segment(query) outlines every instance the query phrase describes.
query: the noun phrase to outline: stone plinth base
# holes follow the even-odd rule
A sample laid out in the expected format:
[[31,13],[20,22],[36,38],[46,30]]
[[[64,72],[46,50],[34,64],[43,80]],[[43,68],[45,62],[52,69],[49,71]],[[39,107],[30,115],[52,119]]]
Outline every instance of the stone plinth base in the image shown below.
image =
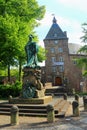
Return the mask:
[[45,96],[41,98],[30,98],[26,99],[22,98],[11,98],[9,99],[9,103],[16,104],[43,104],[48,103],[52,101],[52,96]]

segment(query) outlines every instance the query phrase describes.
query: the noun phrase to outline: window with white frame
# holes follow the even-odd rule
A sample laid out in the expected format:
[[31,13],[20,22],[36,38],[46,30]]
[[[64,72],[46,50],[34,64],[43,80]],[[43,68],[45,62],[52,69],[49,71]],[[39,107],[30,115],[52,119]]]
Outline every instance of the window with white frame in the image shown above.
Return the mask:
[[64,71],[64,66],[62,65],[60,66],[59,67],[59,71],[62,72]]
[[54,65],[52,68],[52,72],[56,72],[56,67]]
[[55,49],[53,48],[50,49],[52,54],[53,53],[55,52]]
[[57,58],[53,57],[51,59],[53,64],[56,60],[56,59]]
[[59,59],[60,62],[63,62],[64,60],[62,56],[60,56]]
[[63,48],[60,48],[59,46],[58,51],[58,52],[62,53],[63,52]]

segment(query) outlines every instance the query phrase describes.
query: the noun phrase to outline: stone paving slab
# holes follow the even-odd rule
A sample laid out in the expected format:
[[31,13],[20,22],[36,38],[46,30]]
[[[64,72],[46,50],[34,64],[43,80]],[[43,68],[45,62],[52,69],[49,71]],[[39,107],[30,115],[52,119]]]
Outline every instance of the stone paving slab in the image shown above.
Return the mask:
[[[87,130],[87,112],[85,111],[84,110],[82,106],[83,106],[82,99],[81,97],[80,100],[80,106],[81,110],[80,115],[79,117],[68,116],[65,118],[59,119],[57,118],[54,123],[48,123],[46,118],[29,117],[19,117],[20,119],[20,124],[16,126],[11,126],[10,123],[10,117],[8,116],[4,116],[0,115],[0,130],[15,130],[13,129],[18,130]],[[74,99],[73,97],[70,97],[68,100],[72,103]]]
[[[24,117],[20,117],[20,124],[15,126],[11,126],[10,123],[10,117],[8,116],[0,116],[0,130],[12,130],[10,129],[14,130],[12,129],[21,130],[87,130],[87,113],[85,112],[81,112],[80,115],[80,117],[72,117],[74,116],[64,118],[62,119],[56,119],[54,123],[47,123],[47,119],[45,118],[40,118]],[[1,124],[1,123],[3,119],[3,124]]]

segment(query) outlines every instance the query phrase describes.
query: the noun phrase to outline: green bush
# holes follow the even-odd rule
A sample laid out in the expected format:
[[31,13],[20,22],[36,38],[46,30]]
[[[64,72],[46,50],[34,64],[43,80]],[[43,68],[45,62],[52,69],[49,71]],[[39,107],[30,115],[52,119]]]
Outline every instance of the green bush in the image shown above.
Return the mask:
[[87,95],[87,92],[76,92],[76,94],[80,95],[78,96],[83,96]]
[[22,89],[22,85],[21,82],[17,81],[15,84],[11,85],[7,84],[8,85],[0,85],[0,98],[8,98],[9,96],[10,95],[14,97],[15,97],[19,96]]

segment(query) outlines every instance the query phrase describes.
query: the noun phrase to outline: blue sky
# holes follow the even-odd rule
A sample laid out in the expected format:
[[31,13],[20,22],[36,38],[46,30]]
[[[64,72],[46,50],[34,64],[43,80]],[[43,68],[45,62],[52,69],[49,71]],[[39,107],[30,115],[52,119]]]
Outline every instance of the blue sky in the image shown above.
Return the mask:
[[81,39],[79,38],[83,35],[82,33],[82,29],[81,25],[85,22],[87,22],[87,0],[37,0],[40,6],[41,5],[45,5],[46,9],[46,12],[44,18],[40,21],[41,25],[36,29],[36,31],[38,35],[40,44],[44,45],[43,44],[43,42],[42,42],[49,30],[52,24],[52,20],[53,18],[52,14],[55,14],[55,16],[57,20],[57,22],[63,31],[67,31],[67,35],[69,39],[69,43],[76,43],[80,44],[81,43]]

